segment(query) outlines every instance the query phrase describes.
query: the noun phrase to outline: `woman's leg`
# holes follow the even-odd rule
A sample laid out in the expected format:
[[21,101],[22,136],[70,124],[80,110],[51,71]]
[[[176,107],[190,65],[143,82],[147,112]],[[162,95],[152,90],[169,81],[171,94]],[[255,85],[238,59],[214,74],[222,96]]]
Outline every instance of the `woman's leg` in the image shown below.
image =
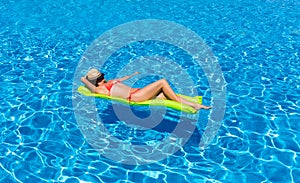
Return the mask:
[[[154,98],[159,99],[168,99],[167,96],[166,98],[163,92],[160,93]],[[200,106],[197,106],[204,109],[208,109],[212,107],[205,106],[200,104],[199,104],[198,105]],[[185,100],[185,103],[190,102],[188,100],[184,99],[185,98],[178,96],[182,99],[180,100]]]
[[134,101],[143,101],[151,99],[161,93],[163,93],[165,96],[166,97],[172,100],[178,101],[179,103],[177,95],[174,92],[169,85],[166,80],[162,79],[145,86],[147,87],[142,88],[137,92],[133,94],[132,93],[131,99]]
[[163,93],[163,92],[159,93],[155,98],[156,99],[167,99]]
[[208,109],[211,107],[204,106],[197,103],[191,102],[184,99],[178,96],[177,96],[168,83],[165,79],[162,79],[160,80],[150,84],[145,87],[141,89],[137,92],[133,94],[132,93],[131,100],[136,101],[143,101],[148,100],[152,98],[162,92],[166,98],[188,105],[196,109],[197,110],[203,108]]

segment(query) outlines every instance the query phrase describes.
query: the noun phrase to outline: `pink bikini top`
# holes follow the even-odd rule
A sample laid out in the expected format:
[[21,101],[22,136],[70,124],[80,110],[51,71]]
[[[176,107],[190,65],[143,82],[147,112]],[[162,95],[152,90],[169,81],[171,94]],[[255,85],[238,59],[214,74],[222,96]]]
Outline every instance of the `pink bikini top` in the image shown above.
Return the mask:
[[112,88],[114,84],[122,82],[118,80],[109,80],[108,82],[104,84],[104,85],[109,92],[109,96],[110,94],[111,88]]

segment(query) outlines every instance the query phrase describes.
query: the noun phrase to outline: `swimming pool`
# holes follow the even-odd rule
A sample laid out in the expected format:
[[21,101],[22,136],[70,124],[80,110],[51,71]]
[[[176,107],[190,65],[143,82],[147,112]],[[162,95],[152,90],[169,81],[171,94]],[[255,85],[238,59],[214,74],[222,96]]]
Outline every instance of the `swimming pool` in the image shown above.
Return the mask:
[[[1,45],[0,90],[1,111],[0,182],[162,182],[299,182],[300,178],[299,122],[300,118],[300,70],[299,66],[300,32],[299,1],[260,0],[250,1],[191,1],[187,2],[178,0],[173,2],[161,1],[148,2],[134,1],[57,1],[20,1],[0,2]],[[125,23],[144,19],[156,19],[172,21],[189,28],[201,36],[217,58],[226,82],[226,109],[222,124],[213,142],[203,150],[199,150],[199,142],[206,125],[210,111],[201,111],[197,119],[197,129],[190,132],[190,138],[176,153],[154,163],[138,165],[119,163],[103,156],[85,139],[74,113],[72,83],[78,64],[88,47],[98,36],[115,27]],[[105,111],[98,112],[107,130],[120,140],[135,143],[155,143],[165,138],[181,123],[181,115],[176,111],[168,110],[163,122],[148,130],[134,131],[132,127],[117,118],[112,109],[116,105],[120,108],[124,107],[117,104],[110,104],[106,101],[96,100],[96,107]],[[200,67],[192,67],[193,61],[170,45],[157,44],[147,40],[119,50],[107,63],[112,63],[103,69],[115,77],[123,62],[130,57],[125,53],[132,53],[137,50],[136,54],[160,53],[169,58],[176,58],[181,66],[196,73],[192,78],[195,83],[197,92],[204,96],[204,104],[211,104],[211,92],[206,78]],[[149,115],[147,108],[133,108],[136,115],[143,117]],[[150,76],[141,79],[138,86],[159,78],[159,76]],[[153,111],[158,113],[162,110],[154,107]],[[186,89],[176,87],[177,92]],[[176,79],[174,75],[167,79]]]

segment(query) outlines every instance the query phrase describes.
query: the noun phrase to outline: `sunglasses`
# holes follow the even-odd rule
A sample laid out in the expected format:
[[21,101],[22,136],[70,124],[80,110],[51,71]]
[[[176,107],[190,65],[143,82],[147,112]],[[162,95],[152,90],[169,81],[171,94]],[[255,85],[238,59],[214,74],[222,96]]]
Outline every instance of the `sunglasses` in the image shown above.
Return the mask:
[[86,79],[97,87],[98,85],[99,87],[98,83],[104,80],[105,73],[104,75],[103,73],[97,78],[92,80],[88,79],[87,75],[86,78]]

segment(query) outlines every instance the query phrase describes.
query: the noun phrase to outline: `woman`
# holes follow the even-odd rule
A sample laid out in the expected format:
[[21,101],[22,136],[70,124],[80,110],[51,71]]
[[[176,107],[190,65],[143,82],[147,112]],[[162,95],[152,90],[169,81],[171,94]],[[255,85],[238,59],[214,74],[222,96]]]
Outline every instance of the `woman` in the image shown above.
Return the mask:
[[139,102],[155,98],[166,99],[172,100],[178,102],[188,105],[192,107],[196,110],[203,109],[210,109],[210,106],[206,106],[193,102],[186,100],[181,97],[176,95],[166,80],[162,79],[152,83],[143,88],[132,88],[122,83],[122,81],[126,80],[130,78],[135,75],[139,74],[139,72],[136,72],[132,75],[117,79],[106,81],[103,73],[101,73],[96,69],[91,69],[86,76],[81,78],[81,80],[92,92],[116,97],[125,98],[130,101]]

